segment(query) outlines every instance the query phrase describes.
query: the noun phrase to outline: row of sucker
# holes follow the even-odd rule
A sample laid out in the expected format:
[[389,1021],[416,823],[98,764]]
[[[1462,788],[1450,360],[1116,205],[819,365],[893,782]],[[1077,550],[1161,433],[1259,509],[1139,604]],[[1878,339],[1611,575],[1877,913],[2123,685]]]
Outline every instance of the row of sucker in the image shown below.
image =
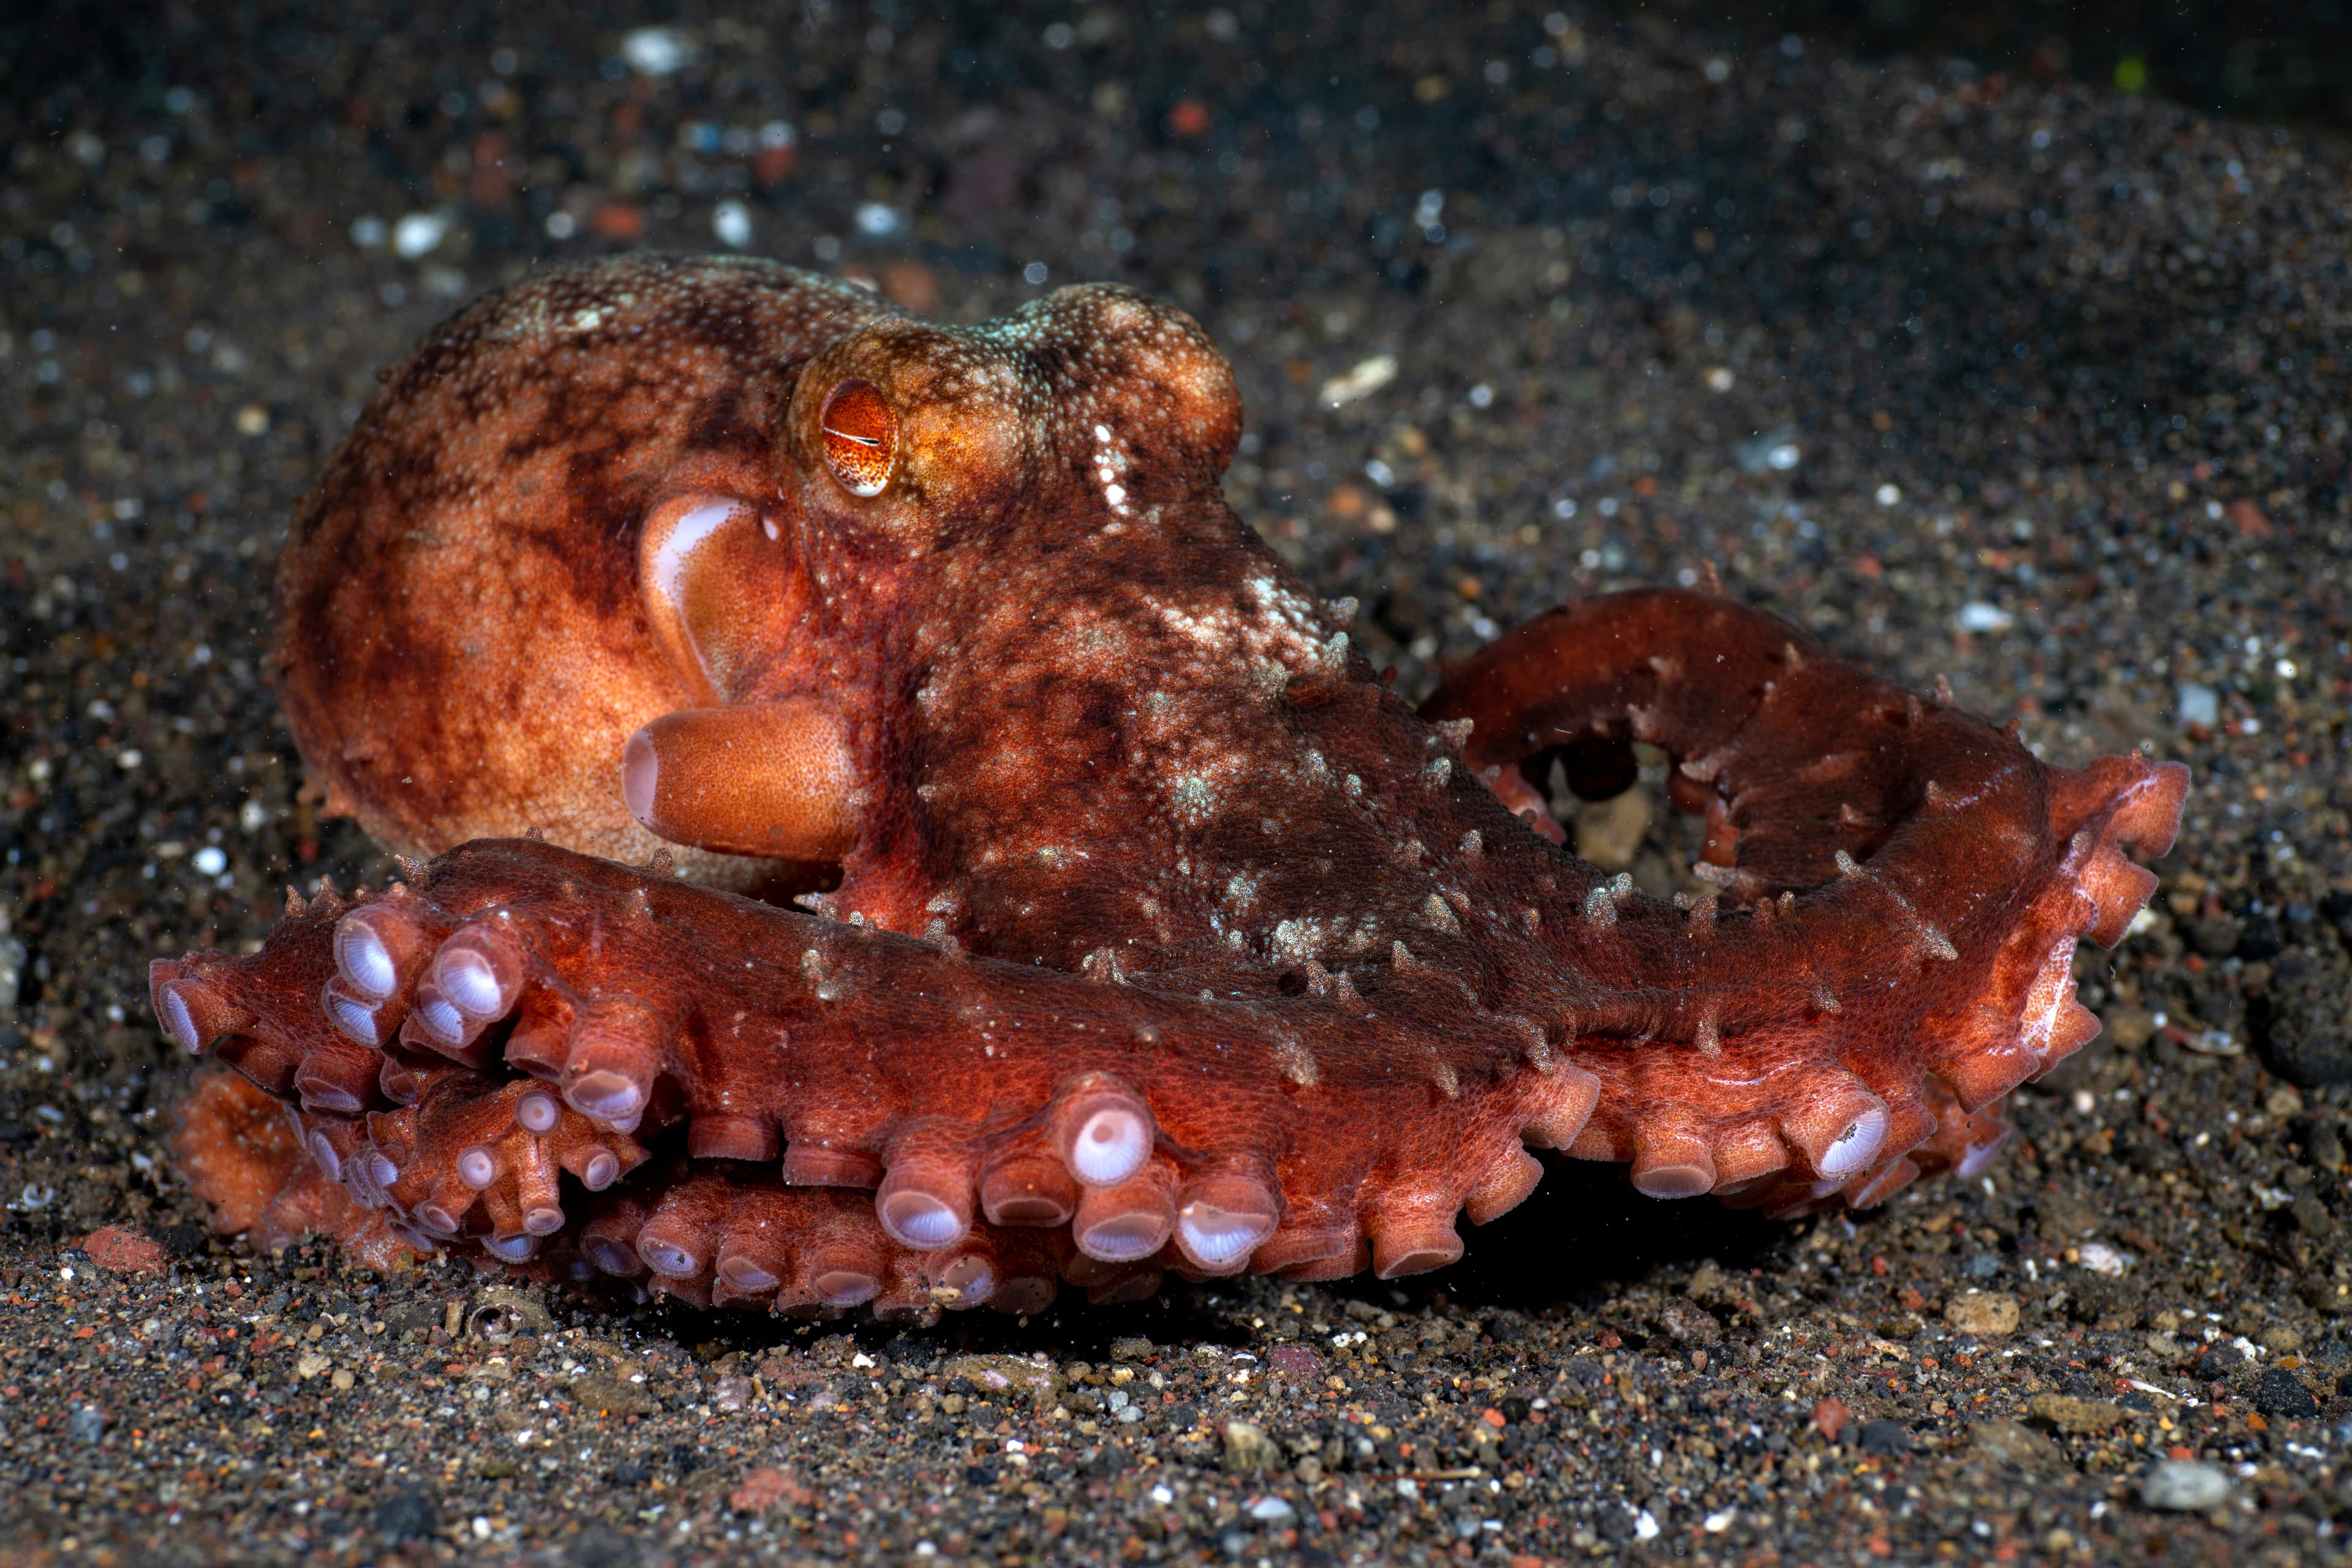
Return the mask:
[[[2036,885],[1963,1015],[1922,1018],[1921,1071],[1890,1070],[1895,1053],[1824,1048],[1820,1035],[1751,1083],[1669,1081],[1731,1065],[1682,1051],[1623,1050],[1621,1042],[1570,1039],[1566,1051],[1584,1066],[1530,1065],[1463,1115],[1459,1159],[1375,1169],[1347,1193],[1284,1192],[1276,1151],[1197,1151],[1170,1139],[1145,1092],[1109,1071],[1069,1072],[1024,1119],[982,1127],[942,1116],[830,1129],[813,1114],[782,1130],[764,1106],[727,1104],[682,1067],[673,1020],[637,995],[573,990],[540,950],[541,926],[505,905],[457,919],[404,886],[349,908],[331,897],[306,911],[297,903],[255,960],[205,954],[154,965],[155,1012],[169,1034],[192,1051],[209,1049],[268,1093],[300,1106],[305,1149],[320,1172],[415,1247],[477,1245],[506,1263],[586,1269],[691,1300],[824,1310],[862,1303],[902,1315],[995,1296],[1029,1300],[1035,1257],[1013,1268],[995,1238],[1053,1237],[1058,1275],[1112,1299],[1167,1269],[1202,1279],[1249,1269],[1317,1279],[1370,1268],[1385,1279],[1443,1266],[1460,1255],[1459,1214],[1481,1224],[1524,1198],[1542,1175],[1527,1145],[1630,1163],[1635,1185],[1661,1198],[1706,1193],[1782,1214],[1836,1201],[1868,1207],[1924,1173],[1974,1167],[1999,1143],[1998,1099],[2080,1045],[2097,1026],[2074,998],[2069,965],[2076,937],[2119,938],[2149,884],[2118,846],[2162,848],[2179,807],[2178,779],[2116,758],[2053,785],[2050,810],[2064,850]],[[806,1209],[783,1201],[803,1188],[865,1189],[865,1226],[812,1251]],[[654,1136],[684,1123],[688,1174],[628,1182]]]

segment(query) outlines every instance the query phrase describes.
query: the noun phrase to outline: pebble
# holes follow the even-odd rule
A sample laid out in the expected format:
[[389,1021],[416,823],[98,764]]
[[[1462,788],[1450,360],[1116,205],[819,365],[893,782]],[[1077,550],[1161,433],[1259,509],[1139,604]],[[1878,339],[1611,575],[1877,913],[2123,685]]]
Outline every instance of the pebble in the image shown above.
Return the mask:
[[1223,1468],[1232,1473],[1257,1473],[1272,1469],[1280,1463],[1281,1452],[1263,1427],[1250,1422],[1230,1421],[1223,1427]]
[[2034,1395],[2028,1403],[2029,1418],[2037,1423],[2074,1436],[2095,1436],[2112,1430],[2127,1420],[2129,1412],[2114,1402],[2053,1394]]
[[1996,1418],[1978,1421],[1969,1428],[1969,1442],[1974,1452],[1995,1462],[2024,1469],[2040,1469],[2064,1466],[2064,1458],[2047,1438],[2016,1420]]
[[2301,1420],[2317,1416],[2321,1410],[2319,1400],[2292,1372],[2280,1368],[2273,1368],[2263,1372],[2256,1382],[2252,1395],[2255,1405],[2265,1415],[2282,1419]]
[[108,1226],[90,1232],[76,1244],[92,1265],[113,1272],[149,1274],[160,1273],[168,1266],[169,1258],[163,1248],[145,1233],[121,1226]]
[[1947,1323],[1962,1334],[1983,1338],[2006,1336],[2016,1331],[2021,1322],[2021,1303],[2014,1294],[1971,1289],[1954,1296],[1948,1300],[1944,1314]]
[[2167,1459],[2154,1464],[2143,1479],[2138,1493],[2143,1505],[2154,1510],[2203,1512],[2227,1502],[2233,1489],[2230,1478],[2216,1466],[2200,1461]]

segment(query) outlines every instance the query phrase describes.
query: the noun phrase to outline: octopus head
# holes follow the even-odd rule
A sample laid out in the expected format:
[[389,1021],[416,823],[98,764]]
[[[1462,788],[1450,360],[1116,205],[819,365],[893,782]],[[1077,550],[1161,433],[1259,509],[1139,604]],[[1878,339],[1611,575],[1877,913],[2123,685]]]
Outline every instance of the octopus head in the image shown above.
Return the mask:
[[825,347],[802,367],[783,430],[803,516],[868,548],[920,555],[960,542],[997,543],[1013,528],[1032,535],[1101,526],[1156,500],[1173,500],[1213,486],[1238,439],[1242,413],[1230,366],[1190,316],[1118,286],[1090,285],[1062,289],[995,323],[971,330],[882,318]]

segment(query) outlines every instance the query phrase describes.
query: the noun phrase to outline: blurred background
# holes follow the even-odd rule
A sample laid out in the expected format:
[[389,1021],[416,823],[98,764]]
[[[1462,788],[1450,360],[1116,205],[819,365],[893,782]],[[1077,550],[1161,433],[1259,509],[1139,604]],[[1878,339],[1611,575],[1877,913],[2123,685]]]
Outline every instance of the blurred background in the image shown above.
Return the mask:
[[1790,33],[1832,41],[1865,58],[1901,54],[1963,60],[1982,70],[2015,72],[2041,80],[2069,78],[2168,98],[2211,113],[2342,128],[2352,116],[2352,12],[2341,0],[1612,0],[1606,9],[1623,22],[1707,30],[1750,38]]
[[[2352,12],[2346,0],[1604,0],[1594,11],[1630,29],[1682,33],[1688,43],[1769,43],[1790,34],[1868,58],[1906,55],[2046,81],[2068,78],[2167,98],[2210,113],[2339,128],[2352,122]],[[0,146],[21,135],[54,108],[48,89],[68,81],[122,81],[126,66],[160,69],[166,44],[181,45],[209,6],[173,0],[19,0],[0,11]],[[902,25],[951,16],[975,40],[997,31],[1033,31],[1060,6],[919,5],[891,6]],[[589,25],[705,24],[721,16],[719,8],[671,3],[622,9],[593,5],[566,7]],[[1328,6],[1244,3],[1229,9],[1251,34],[1300,26]],[[281,0],[236,6],[241,24],[319,26],[332,9]],[[1171,22],[1201,7],[1159,5],[1121,7],[1144,26]],[[1554,8],[1545,0],[1517,5],[1488,5],[1489,23],[1520,13],[1536,21]]]

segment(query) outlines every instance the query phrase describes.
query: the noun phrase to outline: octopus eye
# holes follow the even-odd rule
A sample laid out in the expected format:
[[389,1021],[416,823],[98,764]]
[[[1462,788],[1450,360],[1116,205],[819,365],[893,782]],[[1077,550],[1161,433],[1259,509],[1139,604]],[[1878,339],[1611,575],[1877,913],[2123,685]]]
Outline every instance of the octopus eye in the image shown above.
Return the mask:
[[862,498],[878,495],[887,483],[896,450],[898,421],[882,394],[868,381],[854,378],[843,381],[829,395],[820,421],[826,460],[836,479],[852,493]]

